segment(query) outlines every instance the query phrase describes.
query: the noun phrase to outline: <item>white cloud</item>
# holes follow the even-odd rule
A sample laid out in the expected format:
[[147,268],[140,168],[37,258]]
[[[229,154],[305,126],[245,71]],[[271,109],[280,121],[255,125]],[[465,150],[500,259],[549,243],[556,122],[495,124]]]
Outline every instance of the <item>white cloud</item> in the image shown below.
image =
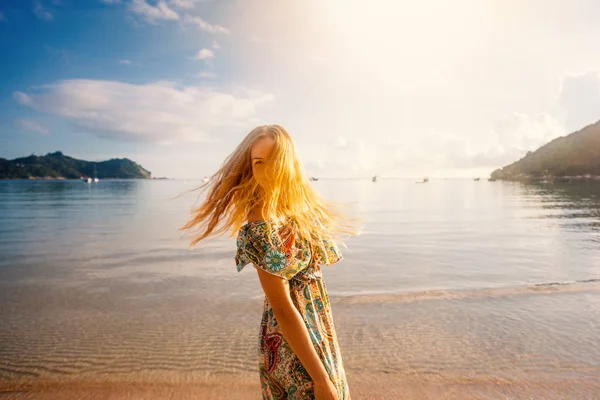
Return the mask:
[[13,95],[14,99],[20,104],[28,106],[32,106],[33,102],[32,98],[26,94],[22,92],[15,92]]
[[119,60],[119,64],[126,65],[130,65],[133,63],[130,60],[126,59],[121,59],[123,60]]
[[17,119],[15,122],[17,126],[18,126],[23,129],[40,133],[45,134],[51,133],[50,132],[50,131],[35,121],[24,119]]
[[148,22],[153,22],[160,19],[171,20],[179,20],[179,14],[168,6],[164,0],[160,0],[155,6],[148,4],[146,0],[132,0],[130,7],[131,11],[144,17]]
[[497,119],[493,122],[486,142],[478,146],[472,140],[467,137],[445,132],[433,132],[428,135],[421,135],[418,144],[408,151],[417,159],[406,158],[413,164],[427,166],[431,168],[440,170],[457,168],[461,169],[487,168],[491,170],[501,167],[518,160],[529,151],[533,151],[554,139],[567,133],[563,125],[549,113],[541,113],[535,116],[530,116],[518,113],[513,113]]
[[492,129],[497,138],[497,143],[505,149],[512,147],[524,151],[534,150],[554,139],[567,133],[564,126],[548,113],[542,113],[532,117],[518,113],[514,113],[498,119],[493,123]]
[[212,50],[204,48],[199,51],[198,52],[196,56],[194,57],[193,58],[197,60],[202,60],[212,58],[214,58],[215,54]]
[[556,101],[551,110],[532,116],[520,113],[513,113],[497,119],[492,123],[491,131],[492,137],[487,148],[470,153],[465,153],[450,151],[453,157],[452,165],[457,167],[504,166],[521,158],[529,151],[533,151],[553,140],[561,136],[565,136],[600,120],[600,72],[593,71],[583,74],[568,74],[563,77]]
[[558,95],[555,102],[548,111],[532,115],[520,113],[511,113],[501,117],[492,122],[489,134],[481,136],[487,137],[487,142],[475,147],[473,138],[445,133],[438,133],[420,136],[416,143],[411,143],[410,149],[402,152],[396,165],[404,167],[411,165],[428,165],[439,169],[456,168],[479,168],[486,167],[492,169],[502,167],[521,158],[529,151],[534,151],[558,137],[565,136],[600,120],[600,73],[595,71],[577,75],[566,75],[562,80]]
[[555,103],[549,111],[540,113],[534,116],[517,113],[509,114],[495,120],[491,126],[492,139],[487,148],[470,154],[455,154],[454,165],[458,167],[467,167],[495,165],[499,167],[515,161],[525,155],[527,151],[534,151],[556,138],[570,134],[590,124],[600,120],[600,72],[593,71],[582,74],[568,74],[563,77]]
[[198,29],[211,33],[220,34],[229,34],[230,32],[229,30],[219,25],[211,24],[205,21],[200,17],[193,17],[189,15],[186,15],[184,21],[185,23],[192,24],[196,25]]
[[570,74],[565,76],[562,81],[557,101],[559,115],[564,118],[566,128],[570,131],[575,131],[600,120],[600,71],[592,71],[584,74]]
[[217,50],[221,48],[220,44],[216,41],[213,41],[212,46],[212,48],[217,49]]
[[566,130],[560,122],[547,112],[534,116],[514,113],[497,119],[489,131],[482,136],[488,137],[478,145],[470,137],[450,132],[431,130],[413,132],[413,136],[400,138],[390,135],[387,139],[370,136],[368,140],[353,135],[335,136],[321,146],[321,150],[316,150],[310,154],[307,165],[312,171],[331,176],[360,176],[364,177],[375,174],[386,176],[409,176],[416,177],[425,175],[438,176],[476,176],[485,175],[495,169],[515,161],[524,156],[527,151],[532,151],[558,137],[566,134]]
[[36,16],[37,18],[42,20],[49,21],[53,20],[53,16],[52,13],[45,9],[42,4],[41,1],[35,1],[34,4],[33,12]]
[[177,142],[199,142],[208,140],[211,135],[234,128],[247,128],[248,124],[257,124],[257,108],[273,100],[273,94],[254,91],[242,88],[230,91],[211,89],[198,86],[179,87],[171,82],[162,82],[140,85],[111,81],[81,80],[66,80],[45,86],[41,92],[32,94],[17,92],[13,95],[17,102],[42,112],[63,117],[97,136],[123,140],[149,141],[154,143]]
[[200,78],[204,78],[211,79],[216,78],[217,75],[215,73],[211,72],[201,72],[196,76]]
[[333,147],[341,148],[342,147],[346,147],[348,144],[346,138],[345,138],[342,136],[338,136],[335,140],[333,144]]
[[196,0],[169,0],[169,4],[174,7],[190,9],[195,7]]

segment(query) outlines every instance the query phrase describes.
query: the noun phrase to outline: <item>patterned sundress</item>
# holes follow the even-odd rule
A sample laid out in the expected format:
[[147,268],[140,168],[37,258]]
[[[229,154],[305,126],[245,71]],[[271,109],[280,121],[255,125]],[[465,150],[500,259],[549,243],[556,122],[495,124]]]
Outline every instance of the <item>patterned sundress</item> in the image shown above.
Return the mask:
[[[323,239],[322,246],[312,248],[307,241],[298,239],[294,233],[295,220],[289,218],[283,223],[260,221],[252,221],[243,226],[237,234],[237,252],[235,257],[238,273],[245,265],[250,264],[267,272],[288,279],[291,299],[305,322],[313,345],[337,390],[339,400],[351,400],[332,316],[330,303],[320,265],[331,265],[343,258],[336,242]],[[304,400],[314,399],[313,381],[283,336],[268,300],[265,296],[263,313],[260,328],[258,347],[260,381],[263,399],[273,400],[286,399]],[[272,226],[271,245],[268,240],[267,223]]]

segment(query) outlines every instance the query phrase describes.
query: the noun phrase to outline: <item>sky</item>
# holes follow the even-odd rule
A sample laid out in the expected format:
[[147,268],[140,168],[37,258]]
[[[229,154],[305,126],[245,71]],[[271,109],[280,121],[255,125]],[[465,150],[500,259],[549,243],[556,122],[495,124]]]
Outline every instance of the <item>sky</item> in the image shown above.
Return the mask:
[[0,6],[0,157],[8,159],[57,151],[76,158],[94,161],[128,157],[152,172],[153,177],[193,179],[212,174],[256,125],[281,124],[292,134],[307,174],[320,177],[482,177],[552,140],[600,120],[600,2],[594,0],[395,0],[2,0]]

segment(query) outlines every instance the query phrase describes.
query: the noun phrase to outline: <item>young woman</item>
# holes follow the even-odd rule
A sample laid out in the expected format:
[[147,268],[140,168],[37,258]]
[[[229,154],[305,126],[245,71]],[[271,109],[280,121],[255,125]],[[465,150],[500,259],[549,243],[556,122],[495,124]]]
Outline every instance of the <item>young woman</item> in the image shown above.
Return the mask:
[[321,265],[332,265],[343,258],[333,236],[343,233],[358,234],[352,220],[335,212],[332,203],[328,203],[315,192],[306,178],[295,150],[294,142],[287,131],[279,125],[259,126],[250,132],[219,170],[204,187],[210,187],[206,200],[193,211],[193,218],[181,229],[198,228],[198,236],[192,241],[191,246],[212,234],[220,234],[226,231],[238,232],[236,260],[238,272],[247,264],[255,265],[265,296],[264,307],[259,338],[259,369],[263,399],[282,399],[351,400],[333,321],[328,295],[321,271]]

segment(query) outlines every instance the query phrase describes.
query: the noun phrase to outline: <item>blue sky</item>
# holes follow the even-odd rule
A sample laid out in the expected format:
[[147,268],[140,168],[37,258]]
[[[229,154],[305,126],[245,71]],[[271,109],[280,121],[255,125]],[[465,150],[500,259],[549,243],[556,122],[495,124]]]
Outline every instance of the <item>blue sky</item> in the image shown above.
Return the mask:
[[32,0],[0,2],[0,75],[0,157],[11,158],[60,150],[74,157],[93,161],[125,156],[138,162],[158,176],[197,178],[210,174],[256,124],[278,123],[291,130],[309,174],[321,176],[482,176],[558,136],[564,135],[600,119],[600,26],[600,5],[592,0],[573,1],[425,0],[418,2],[331,0],[231,0]]
[[[193,59],[200,49],[215,47],[217,36],[183,24],[179,21],[156,17],[135,11],[133,3],[114,1],[10,1],[0,4],[0,49],[7,57],[0,67],[0,73],[5,77],[0,84],[0,120],[2,157],[9,158],[60,150],[67,154],[95,159],[139,153],[154,145],[142,137],[135,140],[117,135],[108,141],[104,134],[80,127],[75,119],[52,112],[42,112],[24,106],[14,99],[16,93],[34,93],[48,91],[43,87],[63,81],[83,80],[101,82],[111,81],[142,85],[148,82],[171,81],[186,85],[194,85],[210,79],[210,86],[228,80],[226,59],[202,61]],[[214,3],[202,3],[204,14],[219,15]],[[185,13],[193,18],[194,8]],[[205,71],[208,78],[199,77]],[[219,76],[212,72],[218,68]]]

